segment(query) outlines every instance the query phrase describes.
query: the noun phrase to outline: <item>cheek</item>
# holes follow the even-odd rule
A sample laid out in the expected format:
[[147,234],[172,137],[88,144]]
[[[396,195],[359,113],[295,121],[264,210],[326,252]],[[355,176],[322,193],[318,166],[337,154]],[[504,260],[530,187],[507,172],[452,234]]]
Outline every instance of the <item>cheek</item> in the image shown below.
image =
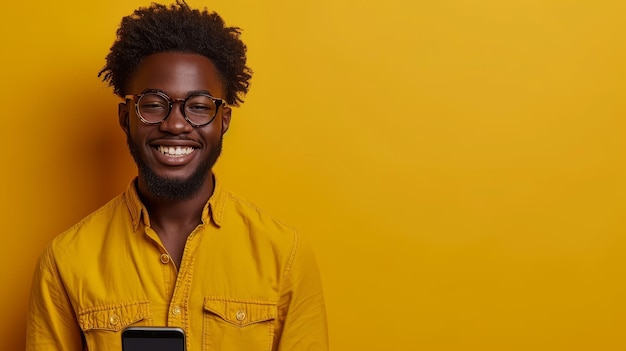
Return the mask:
[[213,142],[218,141],[221,137],[223,133],[222,132],[222,127],[219,123],[214,125],[210,125],[208,129],[202,131],[201,133],[204,139],[208,141],[209,142]]
[[[137,120],[131,120],[129,123],[128,131],[127,135],[137,144],[144,144],[143,140],[146,139],[151,130],[156,127],[151,126],[147,126]],[[132,115],[131,118],[132,119]]]

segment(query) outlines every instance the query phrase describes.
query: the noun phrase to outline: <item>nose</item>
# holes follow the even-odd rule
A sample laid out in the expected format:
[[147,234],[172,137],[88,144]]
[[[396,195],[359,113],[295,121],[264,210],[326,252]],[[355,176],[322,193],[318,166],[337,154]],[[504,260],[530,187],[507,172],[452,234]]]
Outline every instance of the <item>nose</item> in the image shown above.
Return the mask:
[[182,108],[184,102],[177,102],[172,103],[172,107],[170,112],[166,119],[160,123],[159,128],[163,131],[175,135],[179,134],[188,133],[193,130],[193,126],[187,122],[183,114]]

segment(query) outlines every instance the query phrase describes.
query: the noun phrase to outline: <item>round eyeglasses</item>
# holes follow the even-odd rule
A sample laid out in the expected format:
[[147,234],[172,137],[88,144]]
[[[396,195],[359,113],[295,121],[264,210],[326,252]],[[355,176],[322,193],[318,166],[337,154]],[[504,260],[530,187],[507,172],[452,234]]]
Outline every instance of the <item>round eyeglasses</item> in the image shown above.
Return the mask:
[[141,94],[124,96],[128,100],[133,100],[136,108],[136,112],[143,124],[152,125],[160,124],[169,116],[174,104],[178,102],[182,103],[181,109],[183,116],[188,123],[195,127],[201,127],[210,124],[216,116],[220,106],[225,107],[227,103],[222,99],[216,98],[204,93],[194,93],[183,99],[172,98],[162,92],[158,91]]

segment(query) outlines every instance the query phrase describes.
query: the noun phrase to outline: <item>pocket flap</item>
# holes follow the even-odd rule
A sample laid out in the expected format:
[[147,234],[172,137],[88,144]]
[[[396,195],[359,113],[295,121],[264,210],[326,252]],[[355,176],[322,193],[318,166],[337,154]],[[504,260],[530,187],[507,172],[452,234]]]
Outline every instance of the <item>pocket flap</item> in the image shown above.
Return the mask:
[[277,308],[276,303],[272,302],[260,301],[230,300],[206,297],[204,303],[204,307],[205,311],[216,315],[230,323],[242,327],[251,324],[275,319],[277,314]]
[[112,305],[98,306],[82,310],[79,314],[79,322],[80,326],[83,331],[94,330],[120,331],[127,326],[138,322],[142,320],[151,318],[149,304],[149,302],[136,302],[132,303]]

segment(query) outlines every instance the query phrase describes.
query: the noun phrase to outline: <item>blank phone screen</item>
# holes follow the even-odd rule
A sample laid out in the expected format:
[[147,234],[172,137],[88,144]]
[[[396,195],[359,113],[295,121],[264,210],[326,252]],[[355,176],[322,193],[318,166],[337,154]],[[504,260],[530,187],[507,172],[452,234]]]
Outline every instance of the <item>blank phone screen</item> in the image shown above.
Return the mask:
[[184,341],[181,339],[157,338],[126,338],[123,342],[123,350],[126,351],[184,351]]
[[142,336],[135,332],[130,335],[125,335],[122,339],[122,346],[123,351],[185,351],[185,344],[183,334],[176,335],[173,333],[169,333],[169,335],[164,335],[167,333],[144,333]]

